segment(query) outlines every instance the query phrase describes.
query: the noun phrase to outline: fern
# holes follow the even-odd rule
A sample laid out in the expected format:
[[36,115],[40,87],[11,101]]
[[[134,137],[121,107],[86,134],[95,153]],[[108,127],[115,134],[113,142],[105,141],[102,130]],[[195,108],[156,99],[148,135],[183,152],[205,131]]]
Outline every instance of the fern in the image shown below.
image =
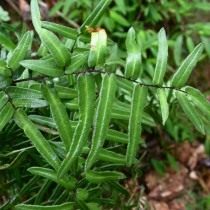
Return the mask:
[[[15,209],[21,210],[26,209],[99,209],[101,204],[96,202],[106,190],[110,188],[127,195],[127,191],[120,185],[120,180],[126,179],[126,174],[122,173],[122,168],[137,166],[139,159],[138,150],[142,148],[143,138],[141,134],[144,130],[154,128],[162,121],[162,127],[173,117],[170,112],[172,107],[179,104],[188,119],[203,136],[207,130],[205,125],[210,119],[210,105],[201,92],[189,86],[185,86],[194,67],[199,60],[203,48],[202,44],[197,45],[183,62],[175,73],[168,79],[167,72],[168,47],[165,30],[161,29],[158,35],[158,49],[156,67],[151,71],[142,68],[144,57],[134,28],[129,29],[126,40],[126,52],[117,54],[111,50],[117,44],[108,39],[105,29],[99,29],[91,31],[89,26],[95,26],[111,1],[107,0],[100,1],[78,31],[72,28],[53,23],[41,21],[40,14],[37,0],[31,0],[32,22],[40,40],[40,47],[38,51],[32,50],[33,32],[26,32],[20,40],[15,48],[7,47],[7,55],[2,62],[2,71],[0,77],[0,130],[4,130],[10,124],[17,125],[22,131],[22,135],[31,142],[37,151],[35,159],[41,155],[42,161],[35,162],[40,166],[29,166],[28,172],[36,176],[40,176],[47,181],[45,187],[38,192],[41,205],[19,204],[17,199],[10,203],[8,209],[12,206],[16,205]],[[52,181],[55,187],[49,200],[52,205],[44,205],[41,195]],[[86,25],[89,30],[90,35],[85,32]],[[57,35],[67,38],[61,41]],[[25,185],[30,188],[30,181]],[[35,198],[31,198],[28,203],[32,202]],[[175,60],[179,64],[179,57]],[[35,53],[36,59],[32,58]],[[90,202],[86,201],[89,196]]]

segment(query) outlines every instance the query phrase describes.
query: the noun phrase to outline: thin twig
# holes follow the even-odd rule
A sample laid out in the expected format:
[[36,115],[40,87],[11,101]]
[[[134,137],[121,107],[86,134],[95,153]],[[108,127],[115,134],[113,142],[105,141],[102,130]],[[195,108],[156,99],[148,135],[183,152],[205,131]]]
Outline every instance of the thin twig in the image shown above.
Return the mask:
[[[130,79],[118,74],[115,74],[117,77],[122,79],[127,80],[131,82],[133,82],[142,86],[153,88],[168,89],[179,91],[184,93],[188,93],[187,92],[178,88],[171,86],[164,86],[152,84],[149,84],[137,81],[137,80]],[[33,81],[37,81],[44,80],[48,78],[47,76],[36,76],[38,77],[34,77],[25,79],[13,80],[13,84],[19,83],[20,82]],[[100,70],[98,70],[91,68],[86,71],[81,71],[72,73],[72,75],[76,75],[88,73],[96,73],[105,74],[110,73]],[[69,74],[64,74],[67,75],[71,75]]]
[[[143,83],[136,80],[131,79],[127,78],[125,78],[125,77],[121,75],[115,74],[118,78],[119,78],[133,82],[139,84],[139,85],[153,88],[157,88],[170,89],[179,91],[184,93],[188,93],[187,92],[178,88],[171,86],[162,86],[158,85],[150,84]],[[91,69],[88,71],[86,71],[91,73],[93,72],[100,73],[104,74],[109,72],[107,72],[99,70]],[[83,73],[85,72],[80,72]]]

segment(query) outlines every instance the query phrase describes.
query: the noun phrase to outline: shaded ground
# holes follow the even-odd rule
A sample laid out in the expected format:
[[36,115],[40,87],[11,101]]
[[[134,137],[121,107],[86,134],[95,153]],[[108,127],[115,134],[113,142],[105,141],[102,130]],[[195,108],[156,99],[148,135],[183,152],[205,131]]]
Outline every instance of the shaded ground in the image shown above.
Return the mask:
[[[177,160],[176,166],[172,165],[171,167],[166,168],[166,172],[162,174],[158,173],[157,170],[151,169],[146,173],[143,179],[129,180],[125,185],[129,191],[134,202],[138,201],[139,209],[160,210],[201,210],[206,210],[210,209],[210,199],[209,195],[210,191],[210,158],[206,155],[205,150],[203,145],[197,142],[194,143],[184,142],[179,144],[175,144],[171,146],[171,152]],[[144,185],[144,192],[142,192],[142,188]]]

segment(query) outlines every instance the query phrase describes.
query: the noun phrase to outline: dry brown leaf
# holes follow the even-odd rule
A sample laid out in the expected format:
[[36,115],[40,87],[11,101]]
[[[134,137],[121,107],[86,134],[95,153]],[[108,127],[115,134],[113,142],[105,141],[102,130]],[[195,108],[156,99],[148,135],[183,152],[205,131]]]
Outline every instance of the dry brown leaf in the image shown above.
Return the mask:
[[150,209],[153,210],[172,210],[170,209],[169,208],[169,207],[167,203],[163,202],[156,201],[152,200],[149,201]]
[[180,195],[184,190],[185,180],[187,176],[188,172],[188,171],[184,166],[180,166],[180,168],[178,172],[170,170],[162,177],[155,172],[151,172],[151,173],[147,175],[145,179],[147,187],[148,187],[149,191],[148,197],[152,199],[166,201],[173,199]]
[[199,161],[206,157],[205,150],[204,146],[202,144],[196,143],[194,145],[188,142],[184,142],[176,147],[174,154],[177,159],[178,160],[187,167],[191,169],[192,171],[196,167]]
[[167,205],[169,205],[169,209],[172,210],[186,210],[185,205],[183,202],[184,201],[180,201],[174,200]]

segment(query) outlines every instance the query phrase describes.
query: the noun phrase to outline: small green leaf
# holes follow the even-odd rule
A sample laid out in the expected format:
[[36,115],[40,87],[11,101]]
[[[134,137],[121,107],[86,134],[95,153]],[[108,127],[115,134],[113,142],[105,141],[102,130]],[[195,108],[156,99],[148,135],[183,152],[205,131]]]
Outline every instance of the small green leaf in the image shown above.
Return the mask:
[[0,93],[0,112],[1,110],[5,105],[8,101],[8,97],[2,90]]
[[7,68],[7,64],[5,60],[1,60],[0,58],[0,76],[5,77],[10,77],[11,76],[11,72],[10,69]]
[[138,47],[138,44],[136,40],[136,34],[134,28],[131,27],[128,32],[127,34],[126,41],[126,47],[128,54],[126,59],[125,72],[125,77],[134,80],[138,78],[141,73],[142,67],[141,60],[141,56],[140,47]]
[[58,93],[59,98],[64,99],[72,99],[77,97],[78,95],[77,90],[72,88],[65,87],[63,86],[55,85],[56,92]]
[[115,152],[110,151],[106,149],[101,149],[99,153],[99,159],[103,161],[108,162],[114,163],[121,164],[125,165],[126,161],[125,158],[126,157],[122,155]]
[[76,193],[76,197],[78,200],[82,200],[83,201],[87,199],[89,194],[87,189],[79,188],[78,188]]
[[56,128],[56,125],[52,118],[39,115],[30,115],[28,116],[30,120],[31,120],[35,123],[38,124],[52,128]]
[[68,203],[64,203],[59,205],[51,205],[47,206],[35,205],[23,204],[19,204],[15,206],[15,210],[73,210],[74,208],[74,207],[73,203],[69,202]]
[[1,7],[3,6],[0,6],[0,22],[6,22],[10,20],[10,18],[8,12]]
[[5,48],[8,50],[13,50],[15,47],[15,45],[11,39],[6,35],[0,32],[0,44]]
[[171,81],[171,85],[175,87],[180,87],[184,86],[188,79],[191,74],[192,71],[200,57],[203,50],[203,46],[202,44],[198,44],[190,54],[182,63],[181,65],[173,76],[172,75]]
[[119,143],[126,144],[128,143],[128,135],[119,131],[113,130],[114,129],[109,129],[107,133],[107,137],[106,138],[107,140]]
[[162,176],[164,175],[166,170],[166,166],[164,162],[159,160],[153,159],[151,159],[151,161],[152,165],[157,173]]
[[147,91],[148,93],[147,87],[142,87],[137,84],[136,84],[133,91],[131,104],[131,108],[129,120],[128,135],[128,144],[126,152],[126,161],[128,166],[131,166],[134,162],[138,147],[141,141],[141,136],[140,138],[141,132],[141,126],[143,113],[144,107],[146,103],[147,95]]
[[53,92],[50,88],[46,86],[42,86],[42,89],[44,96],[48,102],[49,103],[52,115],[53,118],[57,126],[58,131],[63,142],[65,146],[67,151],[68,151],[72,141],[73,132],[72,129],[69,119],[68,114],[64,105],[60,100],[56,92]]
[[196,107],[202,112],[204,117],[206,117],[210,122],[210,104],[209,102],[205,97],[199,90],[192,87],[191,87],[188,86],[183,89],[189,94],[187,95],[191,100],[193,104],[195,104]]
[[7,95],[8,94],[11,98],[15,99],[13,98],[29,98],[38,99],[42,98],[42,94],[41,91],[32,89],[19,87],[13,86],[6,88]]
[[82,53],[78,53],[72,56],[71,59],[71,64],[66,68],[65,73],[67,74],[71,74],[78,71],[82,71],[80,70],[85,66],[86,66],[88,58],[88,54],[89,56],[88,52],[84,52]]
[[[192,52],[195,47],[193,40],[191,37],[187,36],[186,39],[186,44],[189,52]],[[204,46],[205,48],[205,45]]]
[[18,43],[18,44],[14,50],[12,52],[7,61],[8,67],[12,69],[12,70],[16,70],[20,65],[20,61],[22,61],[24,59],[28,52],[31,47],[32,42],[33,38],[33,32],[29,31],[25,33]]
[[105,75],[103,78],[99,96],[99,101],[96,109],[94,126],[92,140],[91,148],[88,156],[86,162],[85,168],[88,169],[93,165],[97,158],[100,149],[103,145],[106,138],[108,128],[111,115],[111,111],[113,102],[115,97],[116,85],[116,79],[114,74],[109,75]]
[[185,113],[189,119],[193,124],[197,130],[203,134],[205,134],[204,125],[199,114],[192,103],[188,99],[186,94],[179,91],[176,91],[176,98],[177,98],[180,105]]
[[5,88],[10,85],[12,81],[11,78],[0,75],[0,90]]
[[80,35],[79,37],[79,34],[77,30],[69,27],[58,24],[52,22],[42,21],[42,27],[53,32],[58,34],[64,37],[75,40],[79,38],[80,40],[85,42],[89,42],[90,39],[86,36],[84,35]]
[[74,132],[73,138],[70,147],[66,156],[64,160],[61,165],[58,175],[62,177],[68,170],[74,162],[79,156],[82,152],[83,146],[87,143],[89,134],[90,132],[93,121],[95,108],[95,100],[96,96],[95,91],[95,81],[93,75],[80,75],[78,78],[78,87],[79,109],[79,121]]
[[96,32],[92,32],[91,34],[91,38],[90,49],[88,60],[88,66],[91,67],[102,65],[104,64],[106,56],[107,37],[107,35],[104,29],[100,29],[100,30]]
[[167,66],[168,51],[168,47],[166,34],[164,28],[163,28],[159,31],[158,36],[158,52],[156,64],[155,71],[153,79],[153,83],[157,85],[161,85],[163,82],[163,81]]
[[183,35],[179,35],[176,40],[174,45],[174,49],[173,53],[174,55],[174,59],[176,66],[179,66],[181,63],[182,58],[183,42]]
[[11,119],[12,118],[14,113],[14,109],[10,102],[8,102],[2,109],[1,111],[0,109],[0,131],[2,131],[2,130],[5,126]]
[[74,188],[76,183],[76,179],[72,177],[68,177],[67,179],[67,177],[60,179],[58,179],[56,171],[55,171],[51,169],[40,167],[29,167],[31,168],[27,169],[29,172],[35,175],[41,176],[47,179],[55,182],[68,189],[70,189]]
[[27,116],[23,110],[17,109],[14,116],[16,124],[23,130],[25,134],[32,142],[37,150],[41,155],[53,168],[58,169],[59,165],[60,165],[60,161],[56,154],[49,143],[44,137],[41,133]]
[[131,27],[128,31],[127,35],[126,36],[126,48],[128,53],[136,52],[137,50],[137,46],[136,33],[133,27]]
[[116,23],[122,25],[120,26],[126,27],[130,26],[130,24],[125,17],[124,17],[120,14],[113,10],[111,10],[110,13],[111,20],[112,18]]
[[207,54],[209,58],[210,56],[210,41],[209,37],[202,36],[201,39],[205,49],[205,50]]
[[38,0],[31,0],[31,12],[32,22],[35,29],[38,34],[41,29],[41,16],[38,3]]
[[162,122],[164,126],[167,119],[168,119],[169,111],[169,106],[167,101],[167,97],[166,93],[164,89],[158,89],[157,92],[158,99],[160,103],[161,112],[162,118]]
[[113,171],[87,171],[85,175],[86,175],[86,178],[89,182],[99,184],[105,182],[114,181],[122,179],[126,178],[124,177],[126,176],[122,173]]
[[71,55],[69,51],[65,46],[58,38],[55,34],[45,29],[42,29],[39,33],[41,40],[44,45],[49,51],[55,60],[57,64],[57,65],[62,67],[69,63],[71,56]]
[[100,1],[93,10],[83,23],[80,28],[81,31],[84,31],[85,27],[88,26],[95,26],[108,7],[112,0],[100,0]]
[[14,98],[12,101],[12,102],[15,106],[16,107],[34,108],[37,108],[46,107],[48,104],[45,100],[33,98]]
[[33,71],[41,73],[41,74],[53,77],[57,77],[63,75],[64,72],[63,72],[62,68],[57,66],[53,61],[47,60],[24,60],[19,63],[26,68],[27,68]]

